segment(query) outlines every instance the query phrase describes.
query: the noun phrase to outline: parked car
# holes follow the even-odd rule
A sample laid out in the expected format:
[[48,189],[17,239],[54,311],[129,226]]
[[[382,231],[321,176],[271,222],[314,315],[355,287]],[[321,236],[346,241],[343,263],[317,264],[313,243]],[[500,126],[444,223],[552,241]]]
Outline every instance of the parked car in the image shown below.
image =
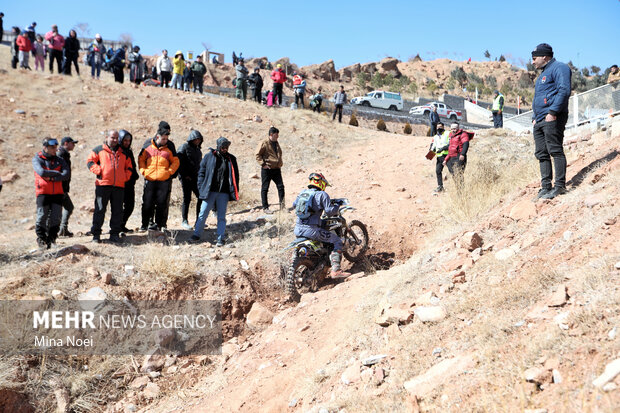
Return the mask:
[[354,97],[351,101],[352,104],[357,105],[394,110],[394,111],[403,109],[403,101],[402,96],[398,93],[377,90],[366,94],[365,96],[359,97]]
[[416,106],[410,109],[409,114],[414,115],[422,115],[428,117],[432,110],[432,106],[437,106],[437,112],[440,117],[447,118],[454,121],[462,119],[462,112],[457,110],[452,109],[450,106],[440,102],[432,102],[425,105]]

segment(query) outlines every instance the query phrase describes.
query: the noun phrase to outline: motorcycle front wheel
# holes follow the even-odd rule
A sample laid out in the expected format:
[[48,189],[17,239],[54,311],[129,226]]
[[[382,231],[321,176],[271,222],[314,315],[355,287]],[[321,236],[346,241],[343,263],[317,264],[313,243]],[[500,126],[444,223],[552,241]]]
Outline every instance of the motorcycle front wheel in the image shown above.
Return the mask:
[[349,223],[348,228],[344,231],[343,242],[344,246],[343,251],[344,256],[351,262],[356,262],[360,260],[368,248],[369,240],[368,232],[366,226],[361,222],[357,220],[354,220]]
[[306,257],[300,257],[295,254],[292,260],[286,275],[285,284],[285,291],[292,301],[299,301],[302,293],[312,290],[312,280],[308,279],[311,277],[311,272],[315,264],[314,261]]

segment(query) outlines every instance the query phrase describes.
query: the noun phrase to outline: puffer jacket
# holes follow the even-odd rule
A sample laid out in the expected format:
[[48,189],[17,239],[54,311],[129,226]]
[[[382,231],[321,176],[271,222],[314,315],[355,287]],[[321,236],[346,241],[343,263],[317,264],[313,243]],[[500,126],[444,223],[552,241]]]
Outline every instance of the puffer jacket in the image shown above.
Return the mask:
[[185,66],[185,61],[184,59],[179,57],[180,58],[175,57],[173,60],[173,73],[182,76]]
[[69,170],[65,161],[61,158],[57,156],[51,156],[42,151],[33,157],[32,164],[34,170],[35,182],[35,191],[36,195],[59,195],[64,193],[62,182],[69,178]]
[[451,132],[449,136],[448,154],[445,159],[446,163],[450,158],[458,157],[460,155],[466,155],[469,147],[469,142],[474,136],[474,132],[468,132],[460,129],[455,132]]
[[162,54],[157,60],[157,69],[160,75],[162,71],[167,72],[171,72],[173,68],[172,62],[171,61],[169,57],[164,57]]
[[274,151],[272,143],[269,138],[259,144],[256,155],[256,159],[262,169],[262,167],[266,166],[270,169],[278,169],[283,166],[282,151],[280,145],[276,140],[276,146],[277,150]]
[[179,179],[182,180],[186,178],[190,178],[193,180],[197,179],[199,169],[202,158],[202,152],[199,146],[195,146],[190,142],[196,139],[203,139],[199,131],[195,130],[192,130],[189,135],[187,141],[178,149],[178,157],[180,162],[179,173]]
[[284,71],[280,69],[275,69],[271,74],[271,78],[275,84],[276,83],[282,84],[286,82],[287,78],[287,77]]
[[146,180],[153,181],[165,181],[171,178],[179,168],[180,162],[175,150],[167,144],[160,147],[155,143],[155,138],[153,138],[148,146],[144,147],[141,151],[138,160],[139,170]]
[[16,43],[19,49],[19,51],[30,52],[32,49],[32,45],[30,40],[27,36],[21,35],[17,38]]
[[125,184],[125,186],[135,186],[136,181],[139,177],[139,172],[138,174],[137,166],[133,152],[131,148],[131,144],[133,140],[133,136],[129,132],[125,130],[119,130],[119,144],[122,144],[123,141],[127,136],[130,141],[129,147],[127,149],[123,148],[126,156],[130,159],[131,165],[131,177]]
[[559,113],[568,112],[568,103],[571,91],[571,70],[566,64],[559,62],[552,58],[543,69],[536,81],[535,88],[535,93],[532,105],[533,113],[533,119],[538,122],[543,120],[547,114],[551,114],[555,116]]
[[131,161],[119,145],[114,151],[106,144],[95,147],[89,156],[87,162],[88,169],[98,177],[95,182],[96,186],[111,186],[125,188],[125,182],[131,178]]

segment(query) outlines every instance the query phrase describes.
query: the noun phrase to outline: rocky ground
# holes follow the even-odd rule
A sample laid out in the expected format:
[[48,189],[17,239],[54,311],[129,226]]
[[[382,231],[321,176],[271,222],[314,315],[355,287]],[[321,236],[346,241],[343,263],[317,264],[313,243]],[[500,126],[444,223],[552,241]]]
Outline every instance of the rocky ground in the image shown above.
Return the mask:
[[[618,178],[618,124],[597,133],[580,132],[566,138],[570,193],[553,201],[531,201],[537,190],[537,169],[531,136],[499,131],[482,131],[472,142],[464,194],[459,195],[448,179],[446,193],[435,197],[434,163],[425,159],[429,138],[375,131],[373,123],[356,128],[307,111],[274,109],[222,97],[200,97],[175,91],[115,84],[109,75],[98,81],[11,70],[6,63],[0,64],[0,114],[5,121],[0,143],[0,176],[6,181],[0,197],[0,299],[71,298],[97,287],[113,299],[221,299],[223,303],[225,343],[222,356],[144,358],[0,358],[0,389],[5,411],[26,402],[38,411],[308,411],[614,411],[620,404],[619,379],[620,273]],[[173,236],[132,234],[125,245],[91,244],[84,234],[91,225],[95,178],[85,169],[86,157],[108,128],[130,129],[138,144],[153,134],[160,119],[172,124],[172,140],[179,145],[193,128],[200,129],[209,147],[220,134],[230,139],[241,170],[241,201],[230,205],[228,218],[231,243],[223,248],[213,248],[215,219],[209,218],[205,244],[187,245],[189,233],[180,229],[180,186],[175,182],[169,224]],[[285,156],[284,173],[288,204],[304,185],[309,171],[322,171],[332,183],[331,195],[348,197],[358,209],[354,216],[369,226],[371,246],[365,265],[351,268],[354,275],[345,283],[330,283],[316,293],[304,295],[298,305],[285,302],[279,279],[289,257],[282,250],[292,238],[293,216],[287,212],[266,216],[260,211],[258,169],[252,154],[272,124],[278,127]],[[81,141],[73,154],[72,192],[76,208],[71,227],[79,236],[60,240],[60,248],[44,255],[35,251],[33,182],[30,161],[45,136],[61,137],[69,135]],[[139,226],[140,189],[131,227]],[[0,47],[1,62],[8,62],[8,50]]]

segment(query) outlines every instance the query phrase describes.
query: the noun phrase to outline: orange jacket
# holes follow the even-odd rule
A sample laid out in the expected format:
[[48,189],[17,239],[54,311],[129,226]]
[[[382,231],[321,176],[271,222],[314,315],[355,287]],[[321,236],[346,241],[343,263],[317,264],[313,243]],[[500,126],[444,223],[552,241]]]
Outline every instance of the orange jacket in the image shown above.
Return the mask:
[[112,186],[124,188],[125,182],[131,178],[132,172],[131,170],[132,166],[130,158],[126,156],[124,152],[119,145],[114,152],[108,145],[104,144],[94,148],[88,158],[87,163],[88,169],[97,176],[95,184],[98,186]]
[[155,139],[151,139],[151,144],[147,147],[143,148],[139,156],[138,163],[140,173],[144,176],[146,180],[153,181],[165,181],[171,178],[179,167],[180,163],[175,151],[173,151],[166,145],[159,147],[155,144]]
[[29,38],[25,36],[19,35],[16,41],[17,46],[19,47],[19,51],[31,52],[32,48],[31,42]]
[[37,196],[42,195],[60,195],[64,193],[62,182],[70,178],[70,171],[65,161],[61,157],[48,155],[43,150],[33,157],[32,162],[35,179],[35,192]]

